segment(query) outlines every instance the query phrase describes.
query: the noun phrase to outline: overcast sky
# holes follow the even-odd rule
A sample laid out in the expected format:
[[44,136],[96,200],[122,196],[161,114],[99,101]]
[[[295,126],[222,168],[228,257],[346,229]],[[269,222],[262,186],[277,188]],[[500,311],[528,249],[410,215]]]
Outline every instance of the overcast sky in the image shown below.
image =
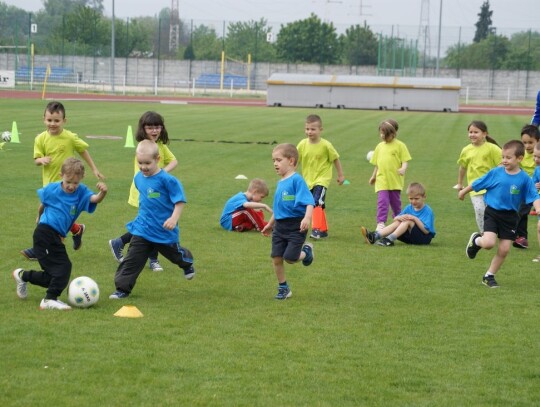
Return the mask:
[[[323,20],[332,21],[336,25],[349,25],[366,22],[371,26],[389,25],[406,26],[419,26],[422,16],[424,24],[428,21],[430,26],[438,26],[440,5],[442,2],[442,25],[456,27],[473,27],[478,20],[478,14],[484,0],[301,0],[179,0],[180,18],[184,20],[213,21],[239,21],[258,20],[262,17],[272,24],[289,22],[306,18],[312,11]],[[539,0],[490,0],[490,7],[493,12],[493,25],[499,28],[536,29],[540,20],[538,4]],[[115,17],[120,18],[147,16],[154,16],[162,9],[171,6],[171,0],[115,0]],[[37,11],[43,8],[43,0],[1,0],[5,3],[30,11]],[[104,0],[105,14],[111,17],[113,0]],[[421,13],[422,3],[429,4],[429,16]]]

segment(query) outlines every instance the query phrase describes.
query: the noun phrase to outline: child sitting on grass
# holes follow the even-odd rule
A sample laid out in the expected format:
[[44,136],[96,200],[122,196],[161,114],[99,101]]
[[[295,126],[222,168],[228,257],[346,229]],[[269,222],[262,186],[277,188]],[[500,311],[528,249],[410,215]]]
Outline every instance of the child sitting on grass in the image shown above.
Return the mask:
[[406,206],[400,214],[396,216],[391,224],[378,231],[371,232],[362,226],[361,231],[367,243],[383,246],[393,246],[396,239],[408,244],[423,245],[429,244],[435,235],[434,222],[434,214],[430,206],[425,203],[426,197],[425,189],[421,183],[411,183],[407,188],[407,193],[410,204]]

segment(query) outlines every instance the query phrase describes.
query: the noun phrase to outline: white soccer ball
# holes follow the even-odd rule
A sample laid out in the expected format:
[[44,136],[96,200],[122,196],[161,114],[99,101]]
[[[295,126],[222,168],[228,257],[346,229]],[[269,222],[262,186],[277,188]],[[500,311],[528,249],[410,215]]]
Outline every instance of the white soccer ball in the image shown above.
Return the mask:
[[1,136],[3,141],[6,142],[10,142],[11,140],[11,132],[7,131],[3,131],[5,132],[2,132],[2,136]]
[[68,299],[69,303],[76,307],[83,308],[87,308],[98,302],[100,293],[97,283],[93,279],[83,276],[74,279],[70,284],[68,290]]
[[371,161],[372,157],[373,157],[374,151],[369,151],[366,156],[366,158],[368,162]]

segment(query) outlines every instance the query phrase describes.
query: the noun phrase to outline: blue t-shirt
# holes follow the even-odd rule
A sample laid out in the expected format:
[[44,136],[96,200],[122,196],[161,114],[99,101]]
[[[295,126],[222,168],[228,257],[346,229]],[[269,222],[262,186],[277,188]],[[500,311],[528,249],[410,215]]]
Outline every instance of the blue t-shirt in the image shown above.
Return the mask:
[[84,184],[79,184],[78,188],[72,193],[65,192],[62,188],[62,181],[51,183],[37,191],[40,200],[44,207],[44,211],[40,218],[39,223],[48,225],[65,238],[71,227],[82,211],[93,213],[98,205],[90,202],[90,197],[95,194]]
[[134,235],[141,237],[151,242],[165,244],[179,243],[179,229],[177,224],[172,230],[168,230],[163,227],[164,222],[173,214],[175,203],[182,202],[186,203],[183,187],[179,180],[165,171],[161,170],[152,176],[146,177],[140,172],[135,175],[134,179],[134,183],[139,193],[139,211],[137,217],[132,221],[127,224],[128,231]]
[[540,182],[540,166],[536,166],[532,176],[533,183],[535,184]]
[[533,203],[538,197],[538,193],[532,180],[525,171],[521,170],[516,174],[508,174],[504,167],[496,167],[481,177],[474,181],[471,185],[474,191],[478,191],[484,189],[488,190],[484,196],[485,203],[492,208],[498,210],[512,210],[517,212],[522,202],[529,204]]
[[407,214],[412,215],[418,218],[423,224],[426,230],[430,233],[433,238],[436,234],[434,226],[434,215],[433,211],[430,206],[426,204],[418,211],[415,210],[413,206],[409,203],[402,211],[398,216]]
[[247,197],[244,192],[239,192],[228,200],[226,203],[220,218],[220,223],[223,228],[227,230],[232,230],[232,217],[233,213],[240,209],[244,209],[243,204],[249,201]]
[[295,172],[289,177],[278,181],[276,190],[274,196],[273,206],[274,218],[276,220],[291,218],[303,218],[305,215],[307,205],[315,205],[314,199],[304,180],[299,174]]

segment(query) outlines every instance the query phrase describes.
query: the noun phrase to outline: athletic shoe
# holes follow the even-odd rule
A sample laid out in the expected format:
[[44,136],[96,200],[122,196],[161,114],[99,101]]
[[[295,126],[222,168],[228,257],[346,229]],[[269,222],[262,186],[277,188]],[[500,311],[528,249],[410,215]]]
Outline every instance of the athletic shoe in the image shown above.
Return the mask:
[[80,224],[80,229],[78,233],[72,236],[73,240],[73,248],[74,250],[78,250],[81,248],[82,244],[82,236],[85,230],[85,226],[84,224]]
[[537,216],[538,215],[535,209],[534,208],[530,211],[529,215],[533,216]]
[[524,249],[528,249],[528,240],[524,237],[520,237],[517,237],[513,243],[513,246],[517,248]]
[[46,299],[42,299],[41,303],[39,308],[42,310],[69,310],[73,309],[70,306],[59,300]]
[[376,231],[379,231],[385,228],[385,226],[386,226],[384,222],[379,222],[376,227]]
[[37,261],[37,258],[33,249],[34,248],[29,248],[20,251],[21,255],[22,255],[28,260],[33,261]]
[[23,272],[23,268],[18,268],[13,271],[12,274],[13,277],[16,282],[16,292],[18,297],[22,299],[26,299],[27,297],[27,283],[23,281],[21,277],[21,273]]
[[188,280],[190,280],[194,278],[195,274],[195,270],[193,265],[192,264],[189,268],[185,269],[184,270],[184,277]]
[[315,239],[319,239],[328,237],[328,233],[326,231],[322,231],[318,229],[313,229],[311,234],[310,237],[310,238]]
[[376,242],[375,233],[373,232],[368,231],[365,227],[362,226],[361,229],[362,234],[364,237],[366,241],[366,243],[370,244],[374,244]]
[[470,238],[466,247],[466,254],[469,259],[474,259],[481,248],[481,247],[476,244],[474,240],[478,237],[481,237],[481,233],[475,232],[471,234]]
[[120,263],[124,260],[123,255],[124,244],[123,244],[121,239],[119,238],[115,238],[117,239],[113,239],[109,240],[109,245],[111,249],[114,258]]
[[376,245],[388,247],[390,246],[394,246],[394,242],[389,239],[385,237],[380,240],[376,242]]
[[490,288],[498,288],[499,286],[495,279],[493,275],[487,275],[489,276],[484,276],[482,282],[485,285]]
[[302,251],[304,251],[305,255],[304,260],[303,258],[302,263],[304,266],[308,266],[312,264],[314,257],[313,249],[313,245],[311,243],[307,243],[303,246]]
[[114,293],[109,296],[109,299],[123,299],[128,297],[129,295],[129,294],[119,290],[116,290]]
[[156,272],[160,272],[164,270],[162,266],[160,264],[157,259],[150,259],[149,263],[149,267],[152,271]]
[[275,297],[275,299],[280,300],[286,300],[286,299],[291,297],[292,293],[292,292],[288,286],[278,286],[278,292]]

